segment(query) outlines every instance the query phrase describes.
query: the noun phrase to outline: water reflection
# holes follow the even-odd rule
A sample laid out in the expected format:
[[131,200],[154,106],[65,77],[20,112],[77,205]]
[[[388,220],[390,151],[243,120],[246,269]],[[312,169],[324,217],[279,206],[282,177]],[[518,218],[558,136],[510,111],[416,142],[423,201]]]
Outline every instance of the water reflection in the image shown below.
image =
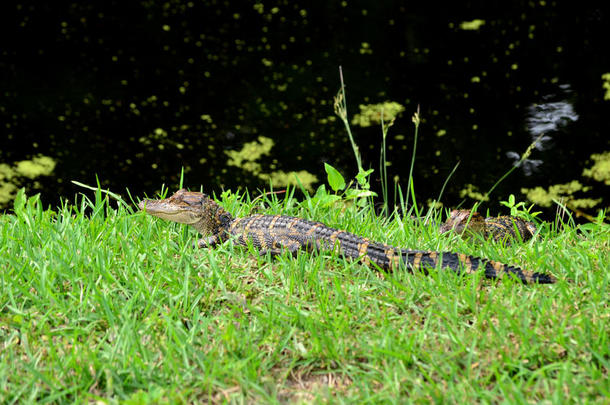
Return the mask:
[[[552,139],[553,133],[564,127],[572,121],[576,121],[579,117],[575,111],[573,106],[568,100],[561,100],[532,104],[528,108],[527,128],[531,135],[532,142],[537,141],[534,147],[541,151],[546,149],[546,145]],[[535,172],[543,162],[542,160],[532,159],[525,159],[521,164],[524,174],[528,176]],[[506,153],[507,157],[514,160],[514,165],[519,164],[520,154],[514,151],[510,151]],[[571,92],[569,84],[558,85],[563,94]],[[550,94],[542,98],[544,100],[555,99],[557,94]]]

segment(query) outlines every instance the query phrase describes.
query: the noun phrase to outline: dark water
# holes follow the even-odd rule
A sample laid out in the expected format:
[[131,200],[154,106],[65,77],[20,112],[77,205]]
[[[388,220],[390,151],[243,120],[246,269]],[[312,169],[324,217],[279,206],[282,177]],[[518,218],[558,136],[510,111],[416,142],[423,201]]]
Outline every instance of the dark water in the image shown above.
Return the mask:
[[[51,176],[36,179],[45,201],[56,205],[59,196],[70,197],[79,190],[70,179],[94,185],[97,174],[103,186],[121,193],[128,187],[134,195],[151,194],[165,184],[174,190],[184,165],[187,185],[217,191],[223,188],[266,187],[265,181],[240,168],[228,165],[226,153],[264,136],[275,141],[271,154],[258,160],[261,172],[306,170],[324,180],[323,162],[329,162],[349,177],[356,175],[356,164],[342,124],[333,118],[333,98],[339,87],[338,66],[343,66],[350,115],[358,112],[358,105],[394,100],[405,107],[388,136],[389,176],[397,176],[405,187],[414,137],[411,116],[419,104],[422,118],[415,169],[415,186],[420,204],[436,197],[454,165],[461,162],[442,199],[447,206],[461,202],[460,191],[468,184],[484,192],[508,169],[535,138],[543,136],[528,160],[497,188],[488,207],[497,212],[497,202],[514,193],[521,200],[520,188],[564,183],[580,177],[590,155],[610,149],[608,113],[610,101],[605,102],[602,75],[610,71],[609,43],[610,19],[608,9],[582,2],[516,1],[502,3],[501,10],[495,2],[456,2],[454,6],[393,1],[302,2],[282,1],[259,3],[219,1],[125,2],[105,1],[85,2],[19,2],[4,6],[8,18],[0,59],[1,79],[0,116],[2,120],[0,162],[10,164],[41,154],[54,158],[57,164]],[[353,128],[366,167],[379,168],[380,128]],[[463,22],[484,21],[476,30],[463,29]],[[23,177],[16,179],[35,191],[34,181]]]

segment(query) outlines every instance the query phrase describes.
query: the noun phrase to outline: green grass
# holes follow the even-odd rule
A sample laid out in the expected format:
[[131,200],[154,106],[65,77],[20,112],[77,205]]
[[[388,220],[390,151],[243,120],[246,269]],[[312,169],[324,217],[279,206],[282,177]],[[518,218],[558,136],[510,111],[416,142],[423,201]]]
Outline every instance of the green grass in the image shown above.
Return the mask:
[[226,244],[214,250],[194,250],[195,230],[120,208],[115,209],[98,196],[96,203],[84,199],[53,211],[43,211],[37,199],[17,199],[16,214],[0,216],[0,403],[93,402],[126,403],[237,402],[258,403],[289,402],[452,403],[485,402],[607,403],[610,393],[610,308],[609,299],[610,228],[606,225],[593,225],[552,233],[545,227],[534,241],[507,247],[493,242],[465,241],[450,235],[440,235],[434,225],[378,219],[352,206],[330,209],[309,207],[290,198],[282,203],[261,199],[252,204],[247,197],[228,193],[221,203],[237,216],[255,212],[279,213],[313,219],[399,246],[424,249],[447,249],[483,256],[555,275],[560,280],[556,285],[524,286],[512,281],[494,282],[477,277],[459,277],[447,271],[435,271],[429,276],[399,272],[384,276],[357,263],[323,254],[301,254],[297,257],[258,257],[253,250]]

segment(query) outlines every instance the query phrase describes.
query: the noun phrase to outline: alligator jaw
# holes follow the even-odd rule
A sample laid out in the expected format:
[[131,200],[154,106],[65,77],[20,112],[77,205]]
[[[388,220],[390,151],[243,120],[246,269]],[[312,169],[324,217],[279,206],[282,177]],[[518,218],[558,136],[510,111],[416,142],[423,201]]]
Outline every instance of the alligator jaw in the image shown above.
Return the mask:
[[168,201],[170,199],[165,199],[163,200],[143,200],[137,205],[141,210],[151,215],[162,219],[184,224],[193,225],[201,219],[201,213],[191,207],[184,205],[178,205]]

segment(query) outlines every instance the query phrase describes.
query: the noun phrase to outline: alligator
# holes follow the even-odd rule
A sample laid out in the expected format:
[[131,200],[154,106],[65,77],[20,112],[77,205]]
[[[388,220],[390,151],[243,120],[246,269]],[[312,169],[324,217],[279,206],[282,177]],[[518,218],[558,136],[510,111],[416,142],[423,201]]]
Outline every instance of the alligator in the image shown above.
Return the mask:
[[480,213],[467,210],[452,210],[449,217],[446,222],[441,225],[440,232],[443,233],[453,230],[460,235],[471,234],[481,234],[485,239],[489,238],[498,241],[502,241],[509,243],[515,240],[526,241],[532,238],[536,231],[536,224],[517,217],[510,216],[488,217],[484,218]]
[[262,255],[269,254],[273,256],[288,252],[295,254],[300,250],[310,251],[335,251],[344,257],[360,260],[364,265],[384,271],[390,271],[403,268],[428,274],[430,269],[447,268],[458,274],[473,274],[482,269],[486,278],[499,279],[506,277],[515,278],[525,284],[537,283],[542,284],[554,283],[556,279],[551,275],[526,270],[519,267],[460,253],[403,249],[370,240],[349,232],[329,227],[322,223],[289,216],[259,214],[241,218],[235,218],[206,194],[181,189],[168,198],[159,200],[142,200],[139,204],[139,208],[148,214],[162,219],[192,226],[203,236],[196,244],[201,248],[212,248],[230,239],[240,245],[247,246],[250,242]]

